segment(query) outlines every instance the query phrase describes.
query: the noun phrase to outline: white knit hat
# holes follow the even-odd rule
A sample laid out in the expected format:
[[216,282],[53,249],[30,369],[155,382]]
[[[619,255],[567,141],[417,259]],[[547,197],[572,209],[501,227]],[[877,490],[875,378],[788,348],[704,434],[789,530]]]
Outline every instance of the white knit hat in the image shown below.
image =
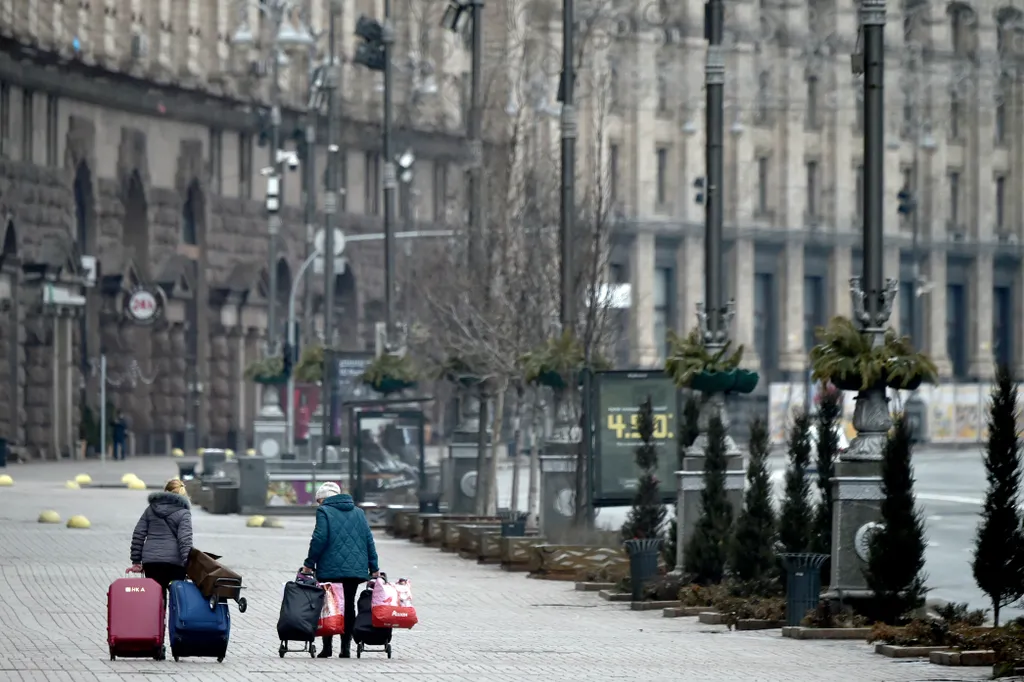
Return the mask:
[[340,486],[336,483],[332,482],[326,482],[320,486],[316,493],[315,500],[321,501],[333,496],[341,494]]

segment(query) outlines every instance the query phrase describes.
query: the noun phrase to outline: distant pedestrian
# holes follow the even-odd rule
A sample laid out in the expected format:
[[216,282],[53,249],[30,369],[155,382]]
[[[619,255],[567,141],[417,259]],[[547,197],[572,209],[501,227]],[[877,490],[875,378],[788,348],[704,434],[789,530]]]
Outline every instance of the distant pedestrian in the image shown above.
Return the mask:
[[141,572],[161,585],[165,594],[172,580],[186,580],[186,566],[193,542],[193,534],[190,504],[184,484],[178,479],[172,479],[167,483],[163,492],[155,492],[148,496],[149,504],[137,523],[132,536],[130,554],[133,571]]
[[[357,507],[349,494],[342,493],[338,483],[326,482],[316,492],[317,509],[315,526],[309,548],[308,556],[300,570],[306,573],[315,573],[318,582],[341,583],[344,594],[344,633],[341,637],[341,658],[350,658],[352,632],[355,620],[355,604],[358,587],[370,577],[377,577],[379,573],[378,558],[371,530],[363,510]],[[332,656],[332,637],[323,637],[322,650],[316,657],[325,658]]]
[[119,411],[113,424],[113,456],[114,460],[125,460],[125,445],[127,437],[128,425],[124,413]]

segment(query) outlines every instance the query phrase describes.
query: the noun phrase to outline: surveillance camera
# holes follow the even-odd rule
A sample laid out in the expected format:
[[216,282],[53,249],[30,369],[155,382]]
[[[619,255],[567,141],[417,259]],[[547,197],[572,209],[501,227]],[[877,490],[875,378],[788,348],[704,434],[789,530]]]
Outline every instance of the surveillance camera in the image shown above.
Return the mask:
[[299,165],[299,158],[295,155],[291,155],[286,159],[287,166],[290,171],[294,171],[298,169]]

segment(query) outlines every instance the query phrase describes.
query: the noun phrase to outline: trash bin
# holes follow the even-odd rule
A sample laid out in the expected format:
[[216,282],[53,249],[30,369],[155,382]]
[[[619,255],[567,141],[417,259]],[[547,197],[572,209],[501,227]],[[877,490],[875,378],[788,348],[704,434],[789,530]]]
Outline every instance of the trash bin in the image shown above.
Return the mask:
[[633,539],[625,541],[624,545],[629,556],[630,572],[630,579],[632,591],[632,601],[643,601],[644,586],[658,574],[658,562],[662,541],[659,537],[654,539]]
[[821,567],[825,561],[829,559],[829,555],[813,553],[787,553],[779,555],[787,572],[786,593],[786,626],[798,626],[809,611],[815,610],[819,606],[821,587]]
[[523,537],[526,533],[526,521],[528,514],[525,512],[518,512],[504,511],[499,513],[499,518],[501,521],[501,537]]
[[440,499],[441,495],[438,493],[419,493],[419,512],[422,514],[436,514],[440,513]]

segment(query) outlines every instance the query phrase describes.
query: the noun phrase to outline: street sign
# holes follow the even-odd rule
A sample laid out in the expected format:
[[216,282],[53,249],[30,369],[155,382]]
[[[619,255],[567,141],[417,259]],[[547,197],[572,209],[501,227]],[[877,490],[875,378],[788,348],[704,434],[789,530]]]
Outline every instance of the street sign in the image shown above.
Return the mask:
[[163,311],[163,296],[160,290],[142,286],[138,286],[128,293],[124,300],[124,312],[126,316],[137,324],[144,325],[153,323],[160,317]]
[[[333,231],[334,237],[333,249],[335,257],[342,255],[345,249],[345,234],[342,229],[335,228]],[[326,250],[327,233],[325,229],[321,228],[316,233],[314,239],[314,246],[317,253],[324,254]]]
[[636,428],[640,404],[650,397],[654,413],[654,427],[653,440],[657,448],[658,460],[657,476],[662,500],[667,503],[674,501],[677,497],[675,472],[678,467],[678,444],[679,396],[674,381],[663,372],[649,371],[613,371],[594,373],[592,383],[592,393],[594,446],[593,459],[594,502],[596,506],[618,506],[631,504],[638,484],[639,471],[635,463],[635,451],[641,440]]

